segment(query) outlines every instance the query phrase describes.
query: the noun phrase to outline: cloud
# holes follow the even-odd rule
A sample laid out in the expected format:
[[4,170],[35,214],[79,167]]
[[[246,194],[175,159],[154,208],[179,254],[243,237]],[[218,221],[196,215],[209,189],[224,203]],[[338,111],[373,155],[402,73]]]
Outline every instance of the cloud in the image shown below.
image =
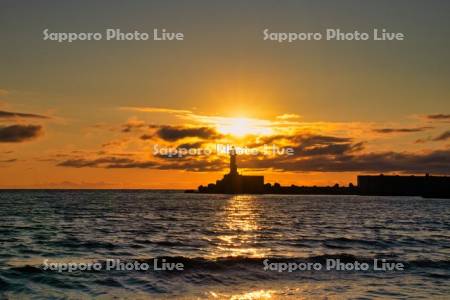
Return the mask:
[[191,137],[195,137],[203,139],[210,139],[217,138],[221,136],[214,128],[206,127],[193,127],[171,126],[162,126],[157,129],[156,134],[162,139],[166,141],[176,141],[184,138]]
[[140,112],[159,113],[178,114],[189,114],[193,113],[189,110],[171,109],[166,108],[148,107],[120,107],[119,109],[123,110],[136,111]]
[[261,159],[252,159],[244,161],[241,166],[247,168],[270,168],[281,171],[302,172],[376,172],[374,173],[387,172],[418,173],[427,173],[450,174],[450,150],[440,150],[424,154],[420,154],[401,152],[393,152],[371,153],[352,155],[326,155],[303,157],[286,157],[282,156],[269,159],[265,158]]
[[89,167],[107,167],[113,164],[126,164],[134,162],[132,159],[125,158],[119,157],[101,157],[103,158],[89,159],[80,158],[76,159],[72,159],[66,160],[57,164],[58,166],[78,168]]
[[450,138],[450,130],[445,132],[444,132],[438,136],[433,139],[433,141],[444,141]]
[[[344,124],[332,123],[305,123],[288,121],[298,116],[288,114],[276,117],[278,121],[262,120],[254,120],[257,126],[271,129],[270,133],[255,133],[247,135],[245,139],[240,140],[231,134],[225,134],[220,125],[232,125],[237,119],[214,116],[203,116],[194,114],[190,111],[148,107],[126,107],[122,109],[146,112],[175,114],[180,118],[191,120],[183,125],[152,125],[136,119],[130,119],[122,128],[122,132],[132,132],[132,139],[150,140],[154,139],[168,147],[179,148],[198,148],[216,142],[240,146],[247,141],[246,147],[262,149],[263,145],[274,144],[278,147],[290,147],[294,149],[294,155],[268,156],[243,155],[239,157],[239,167],[257,170],[271,169],[286,172],[374,172],[429,173],[450,173],[450,150],[442,150],[430,152],[416,152],[376,151],[370,144],[370,137],[366,134],[371,130],[381,134],[422,132],[434,127],[404,127],[394,128],[388,127],[373,129],[373,123]],[[79,168],[136,169],[182,170],[199,172],[206,171],[224,171],[227,167],[227,158],[216,154],[195,156],[172,157],[168,158],[160,155],[153,155],[149,160],[137,151],[133,156],[123,157],[107,151],[84,157],[78,154],[60,159],[59,166]],[[446,132],[437,137],[436,140],[447,140],[450,134]],[[445,119],[448,115],[435,115],[433,119]]]
[[227,163],[224,161],[217,158],[211,160],[203,159],[197,159],[193,158],[187,160],[183,159],[179,160],[173,159],[169,161],[136,160],[128,158],[116,157],[102,157],[100,158],[89,159],[79,158],[66,160],[58,163],[56,166],[76,168],[95,168],[118,169],[149,169],[172,170],[181,170],[198,172],[223,170]]
[[301,135],[295,136],[291,139],[299,144],[293,148],[295,154],[299,156],[305,156],[328,155],[337,155],[359,151],[363,149],[363,142],[353,143],[353,140],[350,138],[329,136],[319,135],[312,135]]
[[335,154],[333,155],[359,151],[363,149],[364,143],[360,142],[355,143],[352,138],[312,134],[296,134],[292,135],[275,135],[257,138],[257,142],[249,144],[248,147],[253,148],[265,145],[283,143],[285,147],[289,147],[293,148],[296,155],[307,156],[318,155]]
[[149,140],[153,139],[153,135],[148,134],[144,134],[140,136],[140,139],[143,140]]
[[301,116],[296,114],[285,114],[281,115],[275,117],[278,119],[283,120],[298,119],[302,117]]
[[126,169],[134,168],[143,169],[154,168],[158,166],[159,165],[155,162],[151,161],[135,161],[131,160],[128,162],[118,162],[110,164],[107,165],[106,168],[113,169],[121,168]]
[[387,128],[373,129],[374,132],[381,133],[389,134],[392,133],[408,133],[421,132],[430,129],[434,128],[432,127],[427,126],[425,127],[407,128]]
[[46,119],[50,119],[49,117],[41,115],[28,113],[11,112],[5,111],[0,111],[0,118],[27,118]]
[[305,148],[301,147],[294,148],[294,152],[298,155],[314,156],[321,155],[340,155],[353,152],[359,151],[363,149],[363,142],[354,144],[350,143],[342,143],[338,144],[334,143]]
[[147,125],[139,123],[137,124],[125,124],[124,126],[123,132],[129,132],[136,128],[148,128],[154,130],[154,132],[141,134],[139,138],[142,140],[151,140],[157,137],[169,142],[173,142],[185,138],[192,138],[209,139],[220,138],[222,135],[217,132],[215,128],[207,127],[203,126],[203,127],[174,126],[166,125]]
[[[79,158],[66,160],[58,164],[60,166],[81,168],[83,167],[118,168],[144,168],[170,170],[203,171],[219,171],[225,169],[228,163],[227,160],[213,152],[211,156],[186,156],[180,157],[176,156],[168,157],[161,155],[154,156],[154,160],[137,160],[129,158],[115,157],[106,157],[91,159]],[[294,145],[294,149],[295,157],[289,156],[289,160],[285,162],[288,166],[292,160],[299,158],[311,158],[315,156],[324,157],[350,155],[363,149],[363,142],[356,143],[350,138],[320,135],[304,134],[302,135],[285,136],[281,135],[272,137],[272,141],[280,139],[287,140]],[[206,137],[211,135],[210,131],[204,132],[204,128],[200,128],[202,134],[198,135],[198,128],[194,128],[193,132],[185,130],[192,130],[193,128],[175,128],[171,127],[168,136],[165,136],[168,132],[163,131],[162,137],[174,141],[187,136],[191,137],[195,134],[197,136]],[[267,159],[268,164],[268,168],[274,167],[280,169],[280,163],[287,157],[280,157],[274,160],[263,157],[263,161]],[[189,143],[182,143],[177,145],[176,148],[201,148],[203,145],[203,141]],[[248,161],[258,159],[258,157],[250,157],[242,156],[239,160]]]
[[425,142],[436,141],[434,142],[444,141],[448,140],[450,137],[450,131],[446,131],[441,134],[437,136],[434,138],[428,137],[424,139],[419,139],[415,141],[416,144],[427,143]]
[[432,120],[450,120],[450,114],[430,114],[432,115],[427,115],[426,118]]
[[17,159],[15,158],[11,159],[0,160],[0,163],[12,163],[17,161]]
[[42,126],[38,125],[12,125],[10,126],[4,126],[0,127],[0,142],[21,142],[25,141],[30,140],[37,137],[42,134]]
[[[249,169],[271,169],[282,172],[362,172],[375,173],[398,172],[408,174],[426,173],[445,174],[450,174],[450,149],[445,150],[438,150],[426,153],[394,152],[329,154],[305,156],[297,154],[293,156],[266,156],[262,155],[256,156],[250,155],[238,157],[239,167]],[[60,162],[58,166],[79,168],[90,167],[113,169],[146,169],[179,170],[199,172],[224,171],[228,164],[227,160],[217,157],[205,157],[173,158],[169,160],[137,160],[129,158],[115,157],[106,157],[93,159],[73,159]]]
[[320,145],[334,143],[344,143],[349,142],[353,139],[345,137],[328,136],[322,135],[303,134],[299,134],[301,135],[296,135],[291,138],[295,141],[296,141],[300,142],[303,146],[307,147],[308,146]]
[[136,129],[139,129],[144,128],[149,126],[143,121],[136,119],[133,118],[133,119],[128,120],[127,123],[126,123],[122,125],[122,132],[130,132]]
[[169,125],[162,125],[148,124],[144,121],[132,118],[122,125],[122,132],[127,133],[134,131],[142,133],[139,137],[142,140],[151,140],[155,138],[159,138],[169,142],[173,142],[185,138],[213,139],[222,137],[213,126],[189,125],[179,125],[175,126]]
[[177,148],[182,149],[197,149],[202,147],[203,143],[201,142],[196,142],[194,143],[184,143],[177,146]]

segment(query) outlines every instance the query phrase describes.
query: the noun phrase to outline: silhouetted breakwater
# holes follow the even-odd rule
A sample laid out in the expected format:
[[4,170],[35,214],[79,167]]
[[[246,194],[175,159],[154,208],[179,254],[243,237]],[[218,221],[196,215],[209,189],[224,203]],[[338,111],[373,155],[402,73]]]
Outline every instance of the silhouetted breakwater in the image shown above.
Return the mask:
[[357,177],[358,185],[340,186],[337,184],[333,186],[298,186],[294,185],[288,186],[282,186],[278,183],[272,184],[268,183],[264,184],[261,189],[258,185],[258,190],[253,190],[254,185],[247,187],[241,186],[239,190],[235,190],[232,185],[226,186],[232,181],[222,180],[218,181],[220,185],[212,184],[205,186],[200,186],[197,191],[191,190],[186,192],[213,193],[238,194],[242,193],[251,194],[293,194],[316,195],[361,195],[384,196],[420,196],[430,198],[450,198],[450,177],[446,176],[412,176],[386,175],[381,174],[375,176],[361,175]]
[[350,183],[346,188],[337,184],[333,186],[282,186],[278,183],[272,184],[268,183],[264,184],[264,176],[248,176],[239,174],[238,172],[236,152],[233,148],[230,152],[230,171],[222,179],[204,186],[199,186],[197,190],[188,190],[185,192],[191,192],[225,194],[283,194],[328,195],[359,195],[392,196],[419,196],[431,198],[450,198],[450,177],[446,176],[431,176],[427,174],[423,176],[375,175],[359,175],[357,178],[357,187]]

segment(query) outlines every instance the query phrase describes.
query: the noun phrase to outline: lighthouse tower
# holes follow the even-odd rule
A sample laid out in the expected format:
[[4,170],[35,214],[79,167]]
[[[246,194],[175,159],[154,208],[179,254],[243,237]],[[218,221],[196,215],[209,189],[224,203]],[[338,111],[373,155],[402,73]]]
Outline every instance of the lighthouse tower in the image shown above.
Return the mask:
[[238,175],[237,168],[236,156],[236,151],[234,147],[233,146],[229,152],[230,158],[230,170],[229,174],[232,175]]
[[207,187],[199,186],[199,192],[208,193],[215,193],[238,194],[259,194],[264,193],[264,176],[254,176],[242,175],[238,173],[237,164],[237,155],[235,147],[232,147],[229,152],[230,158],[230,168],[229,173],[224,175],[224,176],[221,180],[217,180],[215,184],[211,183]]

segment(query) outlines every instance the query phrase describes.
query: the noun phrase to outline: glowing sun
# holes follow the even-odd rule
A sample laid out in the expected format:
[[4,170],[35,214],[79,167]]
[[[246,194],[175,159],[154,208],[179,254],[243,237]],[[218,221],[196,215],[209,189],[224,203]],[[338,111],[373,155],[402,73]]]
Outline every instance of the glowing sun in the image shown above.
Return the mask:
[[241,117],[237,117],[235,118],[224,118],[219,121],[216,125],[218,131],[224,134],[229,134],[234,136],[241,137],[252,134],[254,135],[269,134],[271,133],[270,125],[268,121],[249,118]]

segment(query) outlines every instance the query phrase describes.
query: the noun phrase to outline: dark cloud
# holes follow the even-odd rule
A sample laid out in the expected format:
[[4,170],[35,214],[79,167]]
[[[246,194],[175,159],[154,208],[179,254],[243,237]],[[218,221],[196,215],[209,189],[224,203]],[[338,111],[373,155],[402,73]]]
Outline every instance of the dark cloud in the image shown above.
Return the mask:
[[426,118],[433,120],[450,120],[450,114],[430,114],[432,115],[427,115]]
[[219,159],[215,159],[210,161],[202,159],[196,159],[192,158],[188,160],[173,160],[169,162],[165,161],[140,161],[132,159],[117,157],[102,157],[104,158],[88,159],[71,159],[63,161],[57,164],[57,166],[77,168],[88,168],[86,167],[95,168],[118,169],[149,169],[172,170],[182,170],[198,172],[203,171],[216,171],[223,170],[227,163]]
[[126,133],[138,130],[142,132],[146,129],[151,131],[149,133],[145,133],[140,136],[140,140],[150,140],[154,138],[160,138],[166,141],[172,142],[186,138],[190,137],[202,139],[213,139],[223,137],[214,128],[210,127],[195,127],[181,126],[159,125],[147,124],[141,121],[130,121],[122,125],[122,132]]
[[296,134],[294,135],[277,135],[262,137],[257,138],[257,141],[246,146],[251,147],[251,148],[270,144],[279,142],[284,140],[283,144],[287,143],[299,149],[304,149],[314,147],[321,147],[334,144],[352,143],[352,138],[339,137],[309,134]]
[[38,125],[13,125],[9,126],[0,126],[0,142],[21,142],[29,140],[37,137],[42,134],[42,126]]
[[303,135],[292,138],[299,144],[295,147],[293,147],[295,155],[300,156],[332,155],[341,155],[345,153],[349,153],[358,151],[363,149],[363,143],[353,143],[352,139],[348,138],[328,136],[318,135]]
[[41,115],[36,114],[24,113],[12,112],[4,111],[0,111],[0,118],[30,118],[45,119],[49,119],[49,117]]
[[[250,155],[239,156],[238,161],[240,167],[257,170],[272,169],[280,171],[299,172],[379,172],[428,173],[450,174],[450,150],[443,150],[426,153],[390,152],[364,153],[364,142],[355,141],[352,138],[309,134],[298,134],[294,135],[280,135],[258,138],[256,143],[251,147],[257,147],[267,143],[280,143],[286,147],[292,147],[295,155],[265,156],[261,154],[256,156]],[[181,157],[175,156],[170,157],[156,156],[151,160],[144,161],[114,156],[88,160],[83,158],[61,162],[59,166],[76,167],[129,168],[141,168],[171,170],[181,170],[201,172],[206,171],[222,171],[227,168],[228,161],[213,154],[209,156],[194,156],[190,155]],[[158,126],[153,134],[167,141],[176,141],[186,137],[197,137],[203,139],[210,138],[217,134],[213,129],[205,127],[194,128],[167,126]],[[174,149],[187,148],[201,148],[203,144],[199,141],[194,143],[180,143]],[[441,139],[447,139],[450,133],[446,132],[437,138]]]
[[299,134],[297,135],[279,135],[269,136],[258,140],[258,142],[250,145],[251,148],[278,142],[282,140],[293,148],[294,152],[297,156],[331,155],[335,155],[354,152],[362,150],[365,145],[361,142],[355,144],[351,138],[308,134]]
[[[440,150],[422,154],[402,152],[390,152],[355,154],[320,155],[304,156],[297,154],[293,156],[279,156],[275,157],[262,155],[254,156],[242,156],[238,158],[239,167],[253,169],[272,169],[280,171],[299,172],[371,172],[378,173],[389,172],[450,174],[450,150]],[[107,157],[89,160],[85,159],[77,159],[67,160],[58,164],[60,166],[80,168],[84,167],[119,168],[137,168],[171,170],[181,170],[198,172],[221,171],[227,168],[227,161],[214,157],[207,159],[203,157],[195,157],[159,161],[139,161],[127,158]]]
[[296,155],[305,156],[329,155],[342,155],[342,154],[354,152],[362,150],[364,148],[364,144],[361,142],[359,143],[332,143],[320,144],[312,146],[304,147],[302,144],[298,147],[293,148]]
[[196,149],[202,147],[203,143],[201,142],[197,142],[193,143],[184,143],[177,146],[178,149]]
[[310,135],[297,135],[292,138],[295,142],[296,141],[300,142],[303,146],[307,147],[308,146],[319,145],[335,143],[342,143],[349,142],[353,139],[349,138],[341,137],[330,136],[318,135],[312,135],[308,134]]
[[125,164],[135,162],[131,159],[119,157],[101,157],[103,158],[91,159],[86,159],[82,158],[72,159],[66,160],[57,164],[59,166],[79,168],[88,167],[108,167],[109,165],[116,164]]
[[196,128],[176,126],[161,126],[155,133],[162,139],[168,141],[176,141],[188,137],[195,137],[203,139],[212,139],[220,137],[220,136],[215,129],[207,127],[196,127]]
[[408,133],[421,132],[430,129],[434,128],[432,127],[417,127],[415,128],[385,128],[375,129],[372,131],[379,133],[387,133],[385,134],[394,133]]
[[448,140],[450,137],[450,131],[447,131],[433,138],[432,137],[428,137],[424,139],[419,139],[414,142],[418,144],[429,142],[436,141],[434,142],[444,141]]
[[428,173],[450,174],[450,150],[441,150],[425,154],[420,154],[395,152],[372,153],[353,155],[327,155],[303,157],[288,157],[282,156],[270,159],[258,159],[243,161],[241,165],[247,168],[271,168],[282,171],[306,171],[329,172],[346,172],[350,171],[361,172],[381,172]]
[[151,140],[153,137],[153,135],[147,134],[143,134],[145,135],[142,135],[141,134],[140,139],[145,140]]
[[434,138],[433,141],[444,141],[449,139],[450,137],[450,130],[448,131],[447,131]]
[[227,163],[221,160],[217,159],[212,161],[191,159],[189,160],[174,160],[164,163],[153,161],[136,161],[128,163],[116,164],[112,164],[107,166],[107,168],[119,168],[148,169],[171,170],[181,170],[195,172],[202,172],[221,171],[226,167]]
[[124,163],[125,162],[120,162],[109,164],[105,167],[111,169],[119,168],[126,169],[135,168],[142,169],[155,168],[159,165],[155,162],[151,161],[131,161]]
[[18,160],[14,158],[12,159],[0,160],[0,163],[12,163],[17,161]]

